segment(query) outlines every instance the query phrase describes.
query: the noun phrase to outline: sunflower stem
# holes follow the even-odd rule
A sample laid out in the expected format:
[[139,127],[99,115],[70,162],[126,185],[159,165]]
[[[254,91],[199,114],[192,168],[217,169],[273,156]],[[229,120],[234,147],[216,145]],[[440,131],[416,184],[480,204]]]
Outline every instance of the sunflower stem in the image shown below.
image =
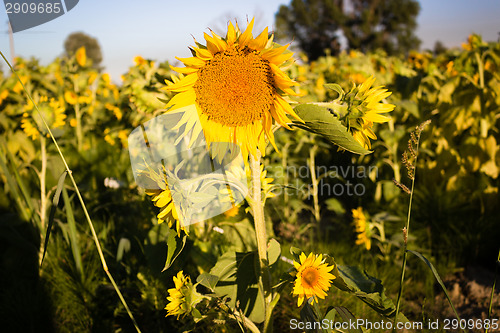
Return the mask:
[[81,114],[80,105],[78,101],[78,97],[79,91],[78,84],[76,78],[75,76],[73,80],[74,90],[77,96],[77,100],[75,106],[74,105],[75,112],[76,124],[76,128],[77,146],[78,152],[82,152],[82,143],[83,139],[82,128],[81,120],[82,116]]
[[272,326],[270,325],[271,317],[270,313],[272,310],[271,303],[272,299],[271,286],[271,279],[268,266],[267,249],[267,234],[264,213],[264,206],[262,200],[261,167],[261,153],[257,148],[255,156],[250,153],[251,182],[252,186],[251,193],[252,198],[251,203],[251,207],[254,220],[260,268],[260,274],[264,297],[265,299],[265,314],[266,312],[263,333],[272,332]]
[[115,290],[119,298],[126,310],[137,332],[142,333],[138,326],[133,315],[128,306],[121,292],[109,271],[98,237],[87,209],[85,203],[74,178],[71,169],[70,169],[58,143],[46,121],[39,109],[37,104],[34,101],[31,95],[27,90],[19,76],[2,52],[0,50],[0,55],[5,61],[12,72],[20,83],[41,119],[50,137],[53,142],[64,165],[70,179],[74,187],[75,192],[80,202],[85,216],[92,234],[103,268]]
[[[46,183],[47,160],[46,147],[46,139],[43,133],[40,134],[41,152],[41,168],[39,176],[40,178],[40,220],[41,230],[45,229],[46,216],[47,206]],[[44,243],[42,240],[40,243],[40,249],[39,264],[41,265],[42,260],[43,256],[44,247]]]

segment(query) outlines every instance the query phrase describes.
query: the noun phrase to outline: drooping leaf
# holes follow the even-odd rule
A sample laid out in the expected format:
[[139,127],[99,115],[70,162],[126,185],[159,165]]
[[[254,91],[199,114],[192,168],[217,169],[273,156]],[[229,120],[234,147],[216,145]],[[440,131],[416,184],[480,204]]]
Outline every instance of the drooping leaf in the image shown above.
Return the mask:
[[[334,274],[337,278],[332,281],[332,284],[341,290],[355,295],[373,309],[385,317],[393,319],[396,311],[395,306],[392,300],[386,296],[381,281],[369,275],[358,267],[337,265],[334,270]],[[400,313],[398,320],[404,322],[409,321]]]
[[219,278],[218,276],[207,273],[203,273],[197,277],[197,283],[199,283],[207,288],[213,292],[214,292],[215,288],[216,285],[219,280]]
[[185,245],[188,237],[184,234],[181,240],[177,235],[176,231],[169,228],[167,236],[167,256],[164,268],[163,268],[162,272],[166,270],[171,267],[175,260],[181,253]]
[[281,247],[279,243],[274,239],[270,239],[267,251],[268,255],[269,265],[273,265],[279,258],[281,254]]
[[443,290],[452,309],[454,313],[458,320],[460,322],[460,318],[453,304],[445,286],[437,271],[431,262],[420,253],[416,251],[410,250],[408,250],[408,252],[413,254],[419,258],[421,260],[429,267],[433,274],[436,280]]
[[297,248],[292,246],[290,249],[290,252],[292,256],[293,256],[295,261],[299,261],[299,257],[302,252],[301,249]]
[[130,251],[131,245],[130,240],[127,238],[122,237],[119,242],[117,252],[116,259],[118,262],[122,260],[124,253]]
[[77,270],[81,274],[83,274],[83,268],[79,245],[78,242],[78,237],[79,235],[76,228],[76,223],[73,211],[69,197],[66,189],[64,187],[62,192],[66,215],[67,221],[68,231],[68,235],[70,243],[73,256]]
[[329,89],[335,91],[339,96],[336,98],[339,99],[343,97],[345,93],[341,86],[338,84],[333,84],[329,83],[331,84],[325,84],[324,86]]
[[258,256],[255,251],[242,253],[242,252],[229,251],[220,257],[215,266],[211,269],[210,274],[218,277],[219,279],[215,288],[215,294],[219,296],[226,296],[230,299],[227,304],[233,309],[235,309],[237,300],[239,303],[239,307],[248,318],[254,322],[259,323],[263,322],[265,318],[265,303],[264,296],[260,291],[258,284]]
[[[332,312],[337,312],[340,316],[342,318],[343,322],[349,322],[347,323],[357,322],[356,318],[347,308],[343,307],[335,307],[334,309],[329,312]],[[356,328],[357,324],[355,328],[351,328],[350,324],[346,330],[346,332],[361,333],[364,331],[360,328]],[[336,315],[333,313],[333,317]]]
[[48,221],[47,229],[45,237],[44,246],[42,257],[42,259],[40,265],[42,265],[45,256],[52,227],[56,210],[58,205],[62,189],[63,189],[64,183],[67,173],[67,171],[64,171],[60,177],[58,181],[58,184],[53,198]]
[[319,317],[318,319],[314,311],[312,306],[309,303],[309,301],[306,301],[300,312],[300,318],[301,322],[306,324],[305,328],[306,327],[305,331],[309,333],[309,332],[314,333],[318,332],[317,330],[313,329],[307,329],[308,326],[307,323],[311,323],[309,324],[312,328],[313,324],[320,321]]
[[371,153],[372,151],[365,149],[348,131],[348,130],[328,108],[312,104],[299,104],[294,110],[305,123],[302,123],[294,120],[293,125],[313,133],[318,134],[324,137],[334,144],[350,152],[363,155]]

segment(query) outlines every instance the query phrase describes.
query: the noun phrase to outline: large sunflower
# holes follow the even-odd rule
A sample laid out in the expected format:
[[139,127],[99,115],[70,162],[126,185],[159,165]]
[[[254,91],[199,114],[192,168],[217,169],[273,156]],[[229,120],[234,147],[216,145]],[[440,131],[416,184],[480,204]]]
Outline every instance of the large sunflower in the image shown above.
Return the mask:
[[300,120],[283,96],[295,94],[290,87],[296,84],[279,68],[291,59],[293,53],[287,51],[288,45],[281,46],[273,44],[273,35],[268,35],[268,27],[254,39],[252,35],[254,19],[252,19],[245,31],[241,32],[237,24],[228,23],[227,37],[223,38],[211,31],[212,36],[205,33],[206,46],[195,41],[197,47],[190,48],[193,56],[189,58],[176,58],[185,64],[185,68],[171,67],[180,75],[171,77],[173,82],[167,81],[166,90],[179,93],[167,103],[167,109],[173,110],[196,104],[190,111],[186,111],[178,126],[186,124],[184,134],[192,130],[192,136],[198,136],[202,129],[208,146],[213,142],[231,142],[240,146],[244,159],[248,157],[248,153],[255,154],[258,148],[263,155],[265,150],[266,138],[276,147],[273,134],[272,127],[274,121],[289,130],[287,114]]
[[298,297],[298,306],[301,306],[304,300],[313,297],[313,302],[317,300],[318,297],[322,299],[327,295],[326,291],[328,291],[331,285],[331,281],[337,277],[330,273],[334,268],[324,261],[321,254],[317,255],[311,253],[306,257],[305,253],[301,253],[299,262],[294,261],[293,264],[297,272],[293,290],[293,295]]

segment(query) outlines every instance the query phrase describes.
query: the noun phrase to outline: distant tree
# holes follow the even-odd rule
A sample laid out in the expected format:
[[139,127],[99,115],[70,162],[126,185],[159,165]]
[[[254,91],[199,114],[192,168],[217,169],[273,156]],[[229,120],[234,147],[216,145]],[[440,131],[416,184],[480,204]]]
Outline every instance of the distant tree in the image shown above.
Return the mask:
[[276,15],[277,34],[282,37],[294,38],[298,40],[301,48],[313,60],[324,54],[324,49],[329,49],[332,54],[336,54],[340,51],[339,42],[340,35],[345,38],[349,49],[357,49],[365,52],[381,48],[390,54],[403,53],[419,47],[420,41],[414,33],[417,24],[416,20],[420,7],[416,0],[293,0],[288,6],[282,5]]
[[93,67],[98,68],[102,60],[102,55],[100,45],[96,39],[82,32],[76,32],[70,34],[66,39],[64,43],[65,53],[69,56],[73,55],[80,47],[85,46],[86,52],[87,57],[92,60]]
[[433,51],[434,55],[438,55],[446,52],[447,51],[447,47],[440,41],[439,40],[435,42]]
[[278,38],[292,38],[298,41],[300,47],[308,56],[312,60],[316,59],[324,54],[325,49],[331,50],[331,53],[336,54],[340,51],[339,34],[343,18],[343,0],[292,0],[289,6],[281,5],[276,16],[276,33]]

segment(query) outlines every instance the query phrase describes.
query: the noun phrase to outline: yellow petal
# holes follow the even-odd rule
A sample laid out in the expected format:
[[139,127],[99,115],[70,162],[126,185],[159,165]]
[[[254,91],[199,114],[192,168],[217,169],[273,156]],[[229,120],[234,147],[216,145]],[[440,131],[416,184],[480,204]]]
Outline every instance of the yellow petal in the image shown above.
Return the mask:
[[182,92],[187,90],[191,88],[196,82],[198,78],[198,77],[197,73],[192,73],[182,78],[182,79],[177,82],[166,87],[165,88],[166,90],[176,92]]
[[181,58],[177,57],[175,58],[182,62],[183,62],[184,65],[188,67],[193,67],[198,68],[203,67],[206,63],[205,61],[197,57]]
[[264,49],[267,43],[268,39],[268,27],[266,27],[262,33],[256,38],[250,41],[248,44],[249,47],[254,49],[258,51],[260,51]]
[[252,18],[251,22],[248,24],[246,29],[244,33],[241,34],[238,40],[240,46],[244,46],[248,44],[252,38],[252,31],[254,23],[254,18]]
[[170,66],[171,70],[175,71],[178,73],[186,74],[190,74],[198,71],[198,68],[190,67],[178,67]]
[[229,21],[228,30],[226,36],[226,40],[229,45],[233,45],[236,40],[236,38],[237,38],[235,29],[232,23],[230,22]]

